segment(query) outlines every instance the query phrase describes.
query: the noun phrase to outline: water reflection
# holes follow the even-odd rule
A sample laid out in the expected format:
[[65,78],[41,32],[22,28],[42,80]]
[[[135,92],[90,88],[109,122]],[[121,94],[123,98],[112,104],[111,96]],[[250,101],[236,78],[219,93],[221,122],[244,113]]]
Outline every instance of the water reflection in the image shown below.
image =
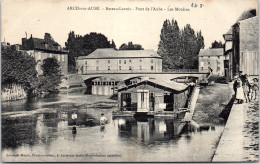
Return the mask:
[[19,119],[13,118],[2,120],[2,148],[10,148],[14,149],[24,144],[33,145],[34,145],[37,140],[38,136],[35,128],[37,123],[35,117],[31,117],[29,118],[27,117]]
[[[151,144],[156,142],[157,141],[166,141],[176,139],[180,138],[178,137],[182,134],[178,133],[178,129],[182,121],[178,120],[171,119],[155,118],[149,118],[145,121],[139,121],[134,118],[115,118],[114,120],[117,124],[119,133],[118,134],[120,137],[125,138],[135,137],[136,138],[138,142],[145,144]],[[189,132],[193,131],[192,127],[191,129],[190,127]],[[188,132],[187,130],[184,132]]]
[[[209,161],[212,154],[215,142],[221,133],[222,127],[216,127],[213,125],[207,126],[197,129],[190,125],[184,125],[178,120],[159,118],[151,118],[139,119],[122,117],[120,118],[112,118],[112,111],[115,109],[94,109],[72,108],[69,110],[48,110],[48,112],[27,116],[14,118],[2,119],[2,154],[28,153],[31,154],[36,152],[40,154],[54,154],[58,153],[63,154],[107,154],[111,153],[116,154],[122,154],[122,158],[111,158],[103,160],[118,161],[129,161],[129,158],[139,161]],[[72,120],[71,116],[74,111],[78,112],[77,123],[77,133],[72,134]],[[68,162],[96,161],[98,158],[69,158]],[[103,127],[99,126],[100,113],[104,113],[108,119],[108,123]],[[56,103],[52,106],[48,103],[50,109],[55,109],[60,105]],[[49,161],[64,161],[64,158],[59,158],[51,159],[50,157]],[[63,103],[59,107],[63,109],[68,106]],[[199,146],[198,143],[204,143]],[[78,95],[75,99],[79,99]],[[34,160],[40,159],[36,157]],[[154,155],[156,153],[156,160]]]

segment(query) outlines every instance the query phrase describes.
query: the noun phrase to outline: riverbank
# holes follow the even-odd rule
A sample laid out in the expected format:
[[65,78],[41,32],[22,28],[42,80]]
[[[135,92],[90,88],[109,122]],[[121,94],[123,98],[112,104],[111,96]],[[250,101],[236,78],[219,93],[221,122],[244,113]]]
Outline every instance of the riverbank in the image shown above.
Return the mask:
[[223,133],[219,142],[214,156],[212,161],[215,162],[258,162],[259,153],[259,131],[258,118],[259,120],[258,112],[259,104],[257,99],[249,103],[238,104],[234,104],[232,108],[226,125]]
[[248,104],[246,112],[246,116],[245,123],[243,129],[243,135],[244,143],[243,145],[244,155],[243,159],[246,161],[255,162],[259,160],[259,105],[258,98],[249,103]]
[[226,121],[223,118],[219,117],[220,114],[232,98],[232,95],[228,84],[221,84],[217,83],[213,86],[206,86],[202,88],[201,88],[197,102],[195,111],[192,119],[197,123],[199,124],[201,123],[206,124],[204,123],[213,124],[222,124]]
[[115,108],[117,105],[117,101],[111,99],[107,96],[102,96],[84,95],[84,93],[75,93],[71,94],[61,94],[47,97],[43,98],[33,98],[29,100],[21,100],[13,102],[2,102],[2,122],[6,119],[12,120],[19,118],[26,118],[37,114],[44,113],[54,113],[61,112],[66,113],[74,111],[80,111],[85,112],[89,110],[95,110],[100,118],[100,112],[106,113],[106,111]]

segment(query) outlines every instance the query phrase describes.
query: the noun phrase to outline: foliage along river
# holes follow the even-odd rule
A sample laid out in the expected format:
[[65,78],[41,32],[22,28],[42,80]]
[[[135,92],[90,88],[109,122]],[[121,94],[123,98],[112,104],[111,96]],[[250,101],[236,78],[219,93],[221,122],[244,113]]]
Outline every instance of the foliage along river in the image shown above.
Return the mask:
[[[177,132],[180,124],[180,120],[167,119],[161,118],[150,118],[142,120],[137,120],[133,118],[112,118],[112,111],[117,109],[116,101],[104,96],[85,95],[82,93],[71,93],[69,94],[61,94],[54,96],[43,98],[34,98],[30,100],[22,100],[2,103],[2,156],[3,161],[23,162],[21,161],[40,162],[62,161],[67,162],[106,161],[134,161],[155,161],[159,162],[168,161],[210,161],[215,151],[218,140],[223,130],[223,126],[219,125],[210,125],[210,127],[203,130],[194,130],[190,125],[186,130],[181,133]],[[72,123],[71,116],[73,110],[79,111],[77,133],[73,135],[71,124]],[[103,130],[97,123],[102,112],[108,119],[108,123]],[[7,117],[3,117],[5,113],[10,115],[10,112],[16,112],[20,110],[20,116]],[[42,111],[40,112],[29,113],[25,111]]]

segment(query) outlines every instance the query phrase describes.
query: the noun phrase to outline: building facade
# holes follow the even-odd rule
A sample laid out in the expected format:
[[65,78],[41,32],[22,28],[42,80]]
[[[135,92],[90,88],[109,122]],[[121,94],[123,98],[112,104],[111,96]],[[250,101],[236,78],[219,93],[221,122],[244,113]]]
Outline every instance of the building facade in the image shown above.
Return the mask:
[[146,80],[124,87],[118,90],[119,110],[122,111],[145,112],[161,112],[168,111],[177,112],[179,108],[184,108],[187,103],[188,98],[190,93],[190,86],[188,85],[178,83],[174,82],[168,82],[160,80]]
[[199,53],[199,72],[205,72],[205,70],[213,69],[212,70],[212,74],[220,76],[224,76],[224,60],[225,58],[223,54],[223,48],[215,48],[213,49],[201,49]]
[[230,80],[236,75],[242,74],[246,74],[252,77],[258,77],[259,72],[258,71],[258,55],[259,51],[258,42],[258,29],[259,31],[258,22],[258,16],[256,16],[238,22],[233,25],[228,33],[223,35],[223,36],[225,40],[225,66],[226,72],[225,76]]
[[243,73],[241,74],[246,74],[250,76],[258,76],[258,54],[259,50],[258,45],[258,16],[244,20],[240,21],[233,26],[233,66],[234,64],[233,70],[234,74]]
[[94,51],[94,52],[87,56],[81,56],[77,58],[77,70],[78,74],[99,73],[126,73],[149,72],[162,72],[162,59],[155,51],[151,50],[115,50],[111,48],[106,48],[102,49],[98,49]]
[[60,65],[61,69],[61,73],[64,75],[68,74],[68,52],[62,49],[61,47],[58,43],[54,41],[50,34],[46,33],[45,34],[44,39],[35,38],[31,36],[29,39],[25,38],[22,38],[22,43],[21,50],[26,53],[35,58],[35,59],[37,63],[36,69],[39,75],[40,75],[43,73],[41,69],[41,65],[42,65],[44,59],[53,57],[57,59]]
[[233,39],[232,33],[232,29],[230,29],[227,33],[223,35],[225,41],[224,48],[224,71],[225,75],[224,76],[228,79],[230,80],[233,76],[232,71],[229,71],[233,69],[232,66],[233,66],[232,63],[233,63],[232,60],[233,59],[232,56],[232,50],[233,42],[232,37]]

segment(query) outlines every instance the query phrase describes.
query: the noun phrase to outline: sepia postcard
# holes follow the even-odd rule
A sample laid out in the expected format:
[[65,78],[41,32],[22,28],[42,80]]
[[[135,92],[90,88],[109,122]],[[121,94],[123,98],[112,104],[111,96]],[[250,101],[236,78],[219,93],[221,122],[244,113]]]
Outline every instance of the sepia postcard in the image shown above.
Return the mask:
[[259,104],[258,100],[259,82],[259,58],[259,35],[258,0],[92,0],[2,0],[1,5],[1,155],[1,162],[170,162],[259,162]]

